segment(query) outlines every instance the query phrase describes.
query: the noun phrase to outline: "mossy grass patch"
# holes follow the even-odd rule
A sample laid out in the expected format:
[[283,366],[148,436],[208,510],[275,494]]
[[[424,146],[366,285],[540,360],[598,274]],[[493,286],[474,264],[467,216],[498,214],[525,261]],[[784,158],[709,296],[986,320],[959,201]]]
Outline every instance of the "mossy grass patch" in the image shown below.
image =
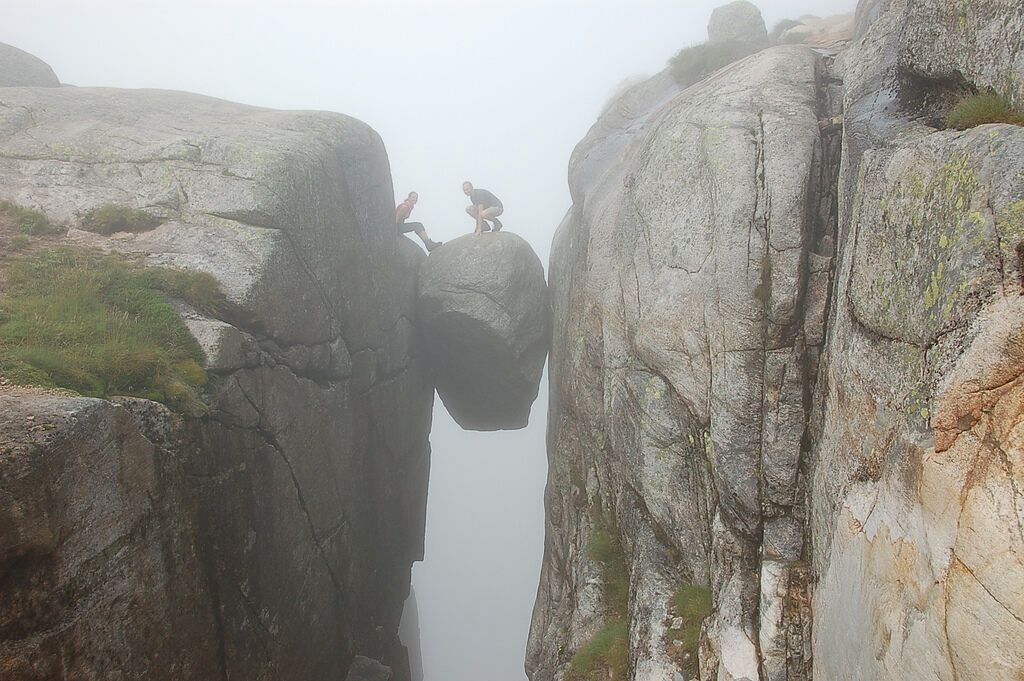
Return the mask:
[[83,230],[103,235],[108,235],[120,232],[143,232],[152,230],[161,225],[165,220],[145,211],[109,203],[100,206],[87,212],[82,218],[80,226]]
[[628,659],[628,626],[625,618],[616,618],[611,620],[593,637],[576,652],[571,661],[565,677],[566,681],[622,681],[626,679]]
[[31,236],[39,236],[63,233],[65,229],[58,225],[54,225],[43,212],[22,206],[9,201],[0,201],[0,215],[7,219],[22,235]]
[[953,108],[947,117],[946,122],[947,127],[959,130],[964,130],[985,124],[1000,123],[1024,126],[1024,114],[1013,107],[1009,99],[994,92],[989,91],[968,96],[960,100]]
[[673,595],[669,609],[674,625],[668,629],[666,637],[670,654],[680,668],[692,678],[697,671],[698,665],[697,653],[703,621],[712,613],[712,596],[710,590],[698,585],[686,584],[678,588]]
[[626,680],[628,661],[628,610],[629,574],[618,528],[612,515],[597,508],[593,511],[595,523],[589,547],[589,555],[600,567],[604,600],[608,612],[604,627],[581,647],[572,657],[565,677],[565,681],[622,681]]
[[628,605],[629,583],[629,575],[617,527],[613,519],[604,513],[600,513],[592,535],[589,550],[591,558],[601,566],[601,571],[605,605],[612,611],[619,614],[625,614]]
[[208,312],[216,310],[224,299],[215,280],[208,273],[147,267],[124,257],[58,247],[7,261],[4,292],[0,299],[0,373],[12,383],[73,390],[85,396],[104,397],[126,395],[152,399],[181,410],[202,410],[201,390],[207,381],[202,351],[169,300],[176,298]]

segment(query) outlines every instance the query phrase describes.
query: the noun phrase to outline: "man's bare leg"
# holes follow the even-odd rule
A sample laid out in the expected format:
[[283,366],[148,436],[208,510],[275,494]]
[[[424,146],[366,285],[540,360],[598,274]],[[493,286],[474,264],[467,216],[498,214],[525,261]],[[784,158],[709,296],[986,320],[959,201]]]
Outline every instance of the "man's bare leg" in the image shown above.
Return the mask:
[[476,224],[474,235],[480,235],[483,231],[483,224],[482,211],[478,206],[472,205],[466,208],[466,213],[475,218]]

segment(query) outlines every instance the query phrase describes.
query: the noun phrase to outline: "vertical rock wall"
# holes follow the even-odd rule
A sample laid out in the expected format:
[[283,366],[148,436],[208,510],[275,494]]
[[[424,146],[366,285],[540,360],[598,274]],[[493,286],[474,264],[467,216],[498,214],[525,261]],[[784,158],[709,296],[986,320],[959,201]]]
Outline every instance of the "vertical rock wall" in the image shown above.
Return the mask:
[[1024,506],[1021,458],[1024,454],[1024,314],[1021,212],[1024,198],[1024,128],[990,124],[961,132],[934,128],[943,106],[962,92],[994,86],[1013,99],[1021,79],[1020,25],[1024,20],[1024,4],[1011,2],[948,3],[916,0],[890,3],[866,21],[858,43],[844,56],[846,125],[840,193],[840,247],[831,328],[816,399],[822,412],[815,425],[811,531],[814,541],[815,676],[820,679],[1016,679],[1024,669],[1024,606],[1018,585],[1024,580]]
[[[818,120],[832,115],[831,87],[826,60],[803,47],[767,50],[681,92],[651,114],[597,181],[573,186],[575,204],[556,236],[551,269],[555,322],[551,375],[550,452],[546,553],[526,666],[533,680],[561,678],[574,652],[587,643],[609,613],[600,588],[600,571],[588,551],[598,513],[611,511],[623,542],[630,574],[630,679],[673,679],[683,671],[670,652],[670,601],[679,586],[710,587],[718,608],[708,623],[707,674],[724,679],[758,678],[762,666],[771,678],[806,678],[806,594],[804,426],[823,333],[834,222],[832,215],[836,144],[821,133]],[[587,139],[587,157],[600,158],[601,139]],[[607,139],[618,146],[626,132],[612,130]]]

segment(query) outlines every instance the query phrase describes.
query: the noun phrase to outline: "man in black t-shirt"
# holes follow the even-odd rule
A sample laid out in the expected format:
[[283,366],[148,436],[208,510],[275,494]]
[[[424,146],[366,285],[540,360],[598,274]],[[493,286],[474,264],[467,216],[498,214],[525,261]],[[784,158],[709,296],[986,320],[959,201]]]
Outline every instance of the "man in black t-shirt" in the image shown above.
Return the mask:
[[[474,188],[471,182],[467,181],[463,183],[463,192],[471,199],[471,205],[466,208],[466,212],[476,220],[476,228],[474,234],[479,234],[485,231],[500,231],[504,225],[496,218],[503,213],[503,204],[494,194],[487,190]],[[493,224],[488,226],[488,221]]]

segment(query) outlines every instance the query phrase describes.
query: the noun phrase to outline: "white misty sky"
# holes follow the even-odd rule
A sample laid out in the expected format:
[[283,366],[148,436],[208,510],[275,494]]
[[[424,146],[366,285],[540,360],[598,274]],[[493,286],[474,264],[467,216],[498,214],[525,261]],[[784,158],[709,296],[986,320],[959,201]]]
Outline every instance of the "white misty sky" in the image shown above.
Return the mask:
[[[63,82],[84,86],[146,87],[187,90],[261,106],[339,111],[365,120],[381,134],[388,149],[397,195],[416,189],[422,198],[413,218],[424,222],[435,239],[446,240],[471,230],[460,185],[465,178],[493,191],[506,203],[505,226],[528,239],[546,263],[551,236],[570,204],[566,181],[568,157],[616,86],[631,75],[656,73],[679,48],[702,41],[710,11],[725,0],[624,1],[582,0],[299,0],[0,0],[0,39],[47,60]],[[522,681],[524,651],[542,553],[546,385],[527,429],[513,433],[463,433],[438,404],[435,409],[426,560],[415,569],[426,681]],[[854,0],[761,0],[767,25],[810,12],[823,16],[852,9]]]

